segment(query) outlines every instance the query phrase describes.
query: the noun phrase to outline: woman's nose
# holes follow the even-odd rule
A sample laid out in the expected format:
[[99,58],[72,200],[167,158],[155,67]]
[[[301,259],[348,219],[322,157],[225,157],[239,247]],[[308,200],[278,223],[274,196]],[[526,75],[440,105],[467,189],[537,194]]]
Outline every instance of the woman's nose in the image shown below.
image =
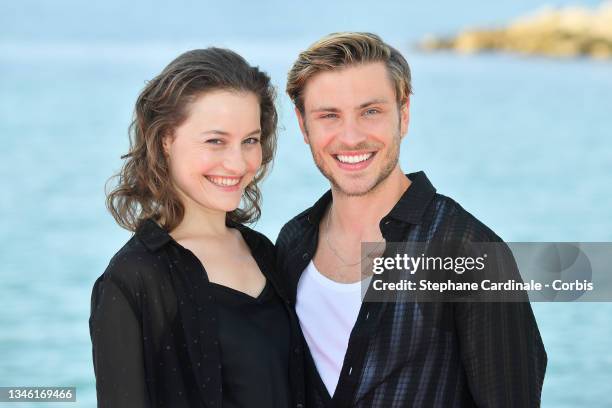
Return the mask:
[[223,163],[224,167],[228,170],[233,174],[241,175],[246,171],[247,165],[241,146],[233,147],[227,150],[225,156]]

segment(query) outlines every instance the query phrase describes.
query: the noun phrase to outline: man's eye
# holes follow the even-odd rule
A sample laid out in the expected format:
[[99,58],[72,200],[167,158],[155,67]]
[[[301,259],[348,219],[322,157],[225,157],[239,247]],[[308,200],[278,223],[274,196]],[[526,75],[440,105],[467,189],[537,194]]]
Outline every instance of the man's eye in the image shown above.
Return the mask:
[[260,142],[259,138],[251,137],[244,140],[245,145],[246,144],[256,144]]
[[369,116],[378,114],[380,111],[377,109],[369,109],[364,112],[365,117],[366,116]]
[[337,118],[338,116],[337,114],[333,113],[326,113],[321,116],[322,119],[330,119]]
[[207,143],[215,145],[220,145],[224,142],[220,139],[210,139],[205,142]]

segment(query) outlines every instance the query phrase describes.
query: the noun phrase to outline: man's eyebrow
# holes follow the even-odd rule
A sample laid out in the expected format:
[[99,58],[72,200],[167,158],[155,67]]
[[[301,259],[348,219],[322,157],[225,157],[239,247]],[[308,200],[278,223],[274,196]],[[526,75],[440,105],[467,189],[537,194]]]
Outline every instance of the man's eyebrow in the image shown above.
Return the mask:
[[310,113],[327,112],[334,112],[336,113],[341,111],[337,108],[331,107],[322,106],[320,107],[314,108],[310,110]]
[[[207,134],[215,135],[226,136],[230,136],[230,133],[222,130],[217,129],[213,129],[211,130],[205,131],[200,134],[205,135],[209,135]],[[261,133],[261,129],[257,129],[248,133],[246,136],[253,136]]]
[[386,99],[382,98],[378,98],[363,103],[359,105],[357,109],[362,109],[371,105],[378,104],[386,104],[390,102]]
[[[387,104],[390,102],[386,99],[382,98],[377,98],[365,102],[359,105],[356,109],[362,109],[371,105],[378,104]],[[336,113],[340,112],[340,109],[329,106],[320,106],[310,110],[310,113],[328,112],[332,112]]]

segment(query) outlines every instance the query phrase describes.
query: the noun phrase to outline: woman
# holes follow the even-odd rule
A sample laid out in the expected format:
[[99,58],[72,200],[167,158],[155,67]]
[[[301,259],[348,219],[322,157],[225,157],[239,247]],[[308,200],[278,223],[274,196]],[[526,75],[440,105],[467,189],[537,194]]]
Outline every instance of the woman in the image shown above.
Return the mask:
[[210,48],[183,53],[147,84],[137,100],[134,120],[130,128],[131,146],[116,186],[107,197],[107,205],[118,224],[136,233],[114,257],[93,288],[90,327],[99,407],[284,407],[302,404],[300,348],[297,324],[274,271],[274,247],[268,239],[241,224],[255,221],[260,216],[260,193],[258,185],[272,162],[276,141],[277,114],[274,105],[274,92],[268,76],[230,50]]

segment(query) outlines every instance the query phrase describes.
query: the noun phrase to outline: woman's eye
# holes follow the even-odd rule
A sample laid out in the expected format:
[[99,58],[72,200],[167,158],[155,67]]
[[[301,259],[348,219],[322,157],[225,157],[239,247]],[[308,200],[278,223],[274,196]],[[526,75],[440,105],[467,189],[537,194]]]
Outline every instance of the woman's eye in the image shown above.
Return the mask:
[[244,143],[247,144],[256,144],[260,142],[260,140],[258,138],[252,137],[244,140]]

